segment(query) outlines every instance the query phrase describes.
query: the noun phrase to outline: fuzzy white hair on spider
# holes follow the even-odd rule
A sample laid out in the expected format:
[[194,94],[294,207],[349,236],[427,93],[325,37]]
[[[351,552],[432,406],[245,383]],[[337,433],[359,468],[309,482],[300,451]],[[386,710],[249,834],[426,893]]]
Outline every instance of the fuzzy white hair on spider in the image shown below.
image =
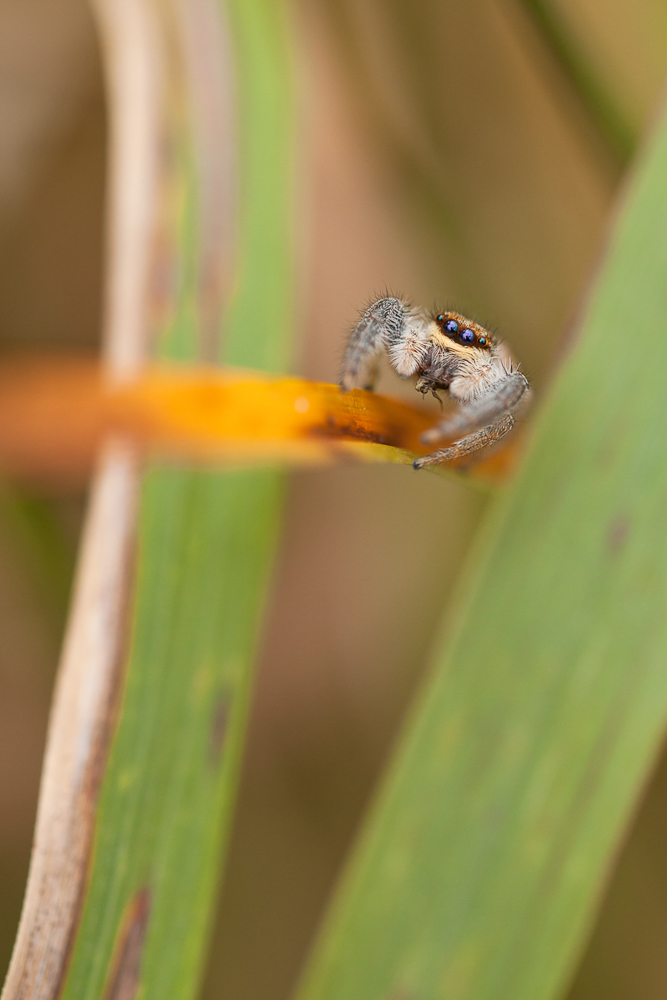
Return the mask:
[[412,308],[403,300],[393,297],[378,298],[367,308],[350,336],[345,353],[340,383],[345,392],[357,385],[372,390],[377,376],[379,356],[384,352],[401,379],[417,376],[415,388],[423,394],[430,392],[437,398],[440,391],[447,391],[459,409],[421,436],[426,446],[452,442],[413,462],[416,469],[469,456],[502,439],[514,426],[517,407],[525,402],[530,388],[528,380],[516,365],[504,344],[500,344],[488,330],[458,313],[446,311],[431,315]]

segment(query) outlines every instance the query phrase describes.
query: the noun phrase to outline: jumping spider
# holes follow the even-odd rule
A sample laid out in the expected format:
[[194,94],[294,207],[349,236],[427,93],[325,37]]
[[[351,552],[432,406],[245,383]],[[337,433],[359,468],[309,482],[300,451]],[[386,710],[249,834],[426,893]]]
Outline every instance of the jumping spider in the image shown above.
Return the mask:
[[377,376],[379,355],[383,350],[401,378],[419,375],[415,387],[422,394],[431,392],[437,399],[439,390],[447,390],[459,409],[421,436],[425,445],[436,445],[449,438],[453,443],[413,462],[416,469],[464,457],[495,443],[505,436],[514,426],[514,412],[529,390],[528,380],[516,366],[506,349],[482,326],[451,310],[428,316],[395,297],[384,297],[375,301],[365,312],[350,337],[346,350],[340,383],[343,390],[350,390],[360,379],[364,388],[372,389]]

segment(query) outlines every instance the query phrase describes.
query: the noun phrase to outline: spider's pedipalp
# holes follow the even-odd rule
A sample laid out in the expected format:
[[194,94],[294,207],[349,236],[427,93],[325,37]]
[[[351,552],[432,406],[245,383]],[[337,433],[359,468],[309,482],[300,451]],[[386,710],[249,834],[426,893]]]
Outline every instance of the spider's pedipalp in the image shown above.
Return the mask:
[[418,326],[405,329],[401,337],[388,348],[388,355],[390,362],[400,377],[405,378],[415,374],[419,369],[428,350],[428,345],[424,339],[421,328]]
[[366,310],[349,338],[345,353],[342,373],[339,381],[342,388],[348,391],[358,381],[361,374],[367,371],[373,371],[373,364],[382,350],[387,350],[403,336],[406,319],[409,309],[406,303],[396,297],[386,297],[377,300]]

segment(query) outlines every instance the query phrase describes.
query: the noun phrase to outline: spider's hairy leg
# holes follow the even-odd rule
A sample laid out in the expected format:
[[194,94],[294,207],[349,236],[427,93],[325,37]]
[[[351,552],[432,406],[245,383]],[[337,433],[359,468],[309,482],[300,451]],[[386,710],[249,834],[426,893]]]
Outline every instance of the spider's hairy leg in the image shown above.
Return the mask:
[[402,338],[409,309],[406,303],[395,297],[385,297],[377,300],[366,310],[351,335],[346,348],[339,384],[346,391],[352,388],[359,379],[361,375],[365,375],[364,388],[371,388],[377,375],[377,358],[381,351],[386,350]]
[[508,412],[494,423],[481,429],[477,430],[449,446],[414,461],[413,468],[417,470],[434,465],[459,459],[479,451],[500,440],[511,431],[514,425],[514,418]]
[[[504,415],[511,414],[525,396],[529,389],[528,379],[518,370],[512,370],[481,398],[460,406],[457,412],[439,424],[425,432],[422,436],[423,444],[434,444],[443,439],[456,437],[469,434],[478,428],[486,429]],[[455,395],[455,379],[450,387],[450,394]]]

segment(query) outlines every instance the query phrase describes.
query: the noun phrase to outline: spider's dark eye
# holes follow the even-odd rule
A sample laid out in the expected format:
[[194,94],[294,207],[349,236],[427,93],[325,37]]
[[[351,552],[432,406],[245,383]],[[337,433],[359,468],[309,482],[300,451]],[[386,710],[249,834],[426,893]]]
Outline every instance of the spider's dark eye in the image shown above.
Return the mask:
[[468,329],[463,329],[460,334],[460,341],[463,343],[472,343],[474,340],[474,334],[472,330]]
[[443,314],[439,314],[436,318],[436,320],[439,324],[440,323],[444,320],[444,316]]
[[487,342],[486,338],[484,337],[480,337],[478,342],[480,346],[485,346]]
[[445,325],[446,331],[451,335],[456,334],[458,330],[458,326],[457,322],[453,320],[449,320]]

